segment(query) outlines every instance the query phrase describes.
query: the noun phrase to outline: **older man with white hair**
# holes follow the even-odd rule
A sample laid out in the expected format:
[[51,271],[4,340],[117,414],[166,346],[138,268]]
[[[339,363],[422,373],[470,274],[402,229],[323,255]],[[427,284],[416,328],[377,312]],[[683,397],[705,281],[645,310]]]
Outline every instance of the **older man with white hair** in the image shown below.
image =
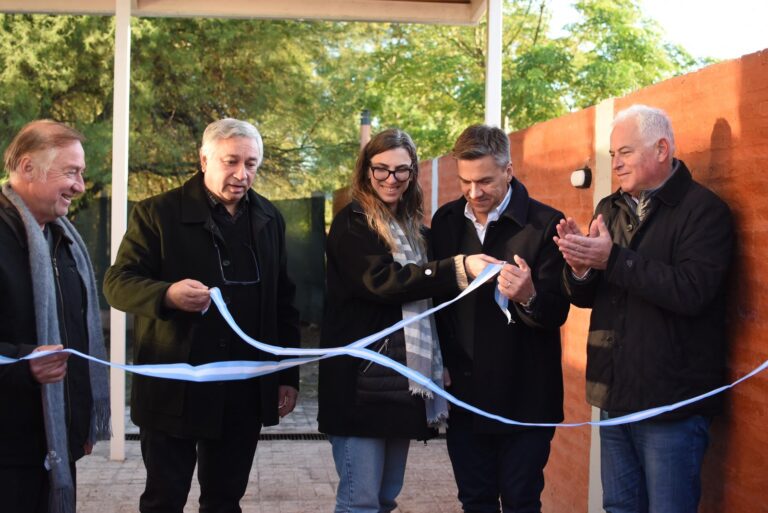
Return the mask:
[[55,351],[50,355],[0,366],[0,474],[0,510],[21,513],[39,513],[49,511],[73,512],[75,508],[75,461],[90,453],[94,443],[109,438],[109,400],[106,368],[58,351],[66,347],[104,359],[105,355],[99,312],[98,293],[86,247],[73,225],[65,217],[74,198],[84,192],[85,155],[82,144],[85,138],[80,132],[64,124],[49,120],[37,120],[24,125],[5,151],[5,167],[9,175],[0,196],[0,355],[18,358],[39,351]]
[[[726,280],[731,262],[734,233],[729,208],[718,196],[695,181],[684,163],[674,157],[674,138],[669,118],[662,110],[636,104],[615,116],[610,143],[611,163],[621,188],[600,202],[586,236],[571,218],[560,222],[557,241],[567,263],[562,279],[573,305],[592,308],[588,341],[587,400],[601,409],[602,420],[685,400],[721,386],[725,375],[726,337],[725,326]],[[720,408],[719,395],[641,422],[601,428],[601,463],[604,509],[610,513],[696,513],[701,493],[700,472],[711,418]]]
[[[261,135],[251,123],[228,118],[211,123],[204,132],[200,156],[201,171],[180,187],[141,202],[135,206],[114,264],[105,275],[104,291],[110,305],[135,315],[134,362],[139,364],[182,363],[197,365],[226,360],[274,360],[240,340],[216,310],[204,314],[210,305],[209,287],[219,287],[236,322],[250,336],[270,344],[299,345],[298,312],[292,305],[295,289],[286,272],[285,222],[273,204],[250,188],[264,155]],[[194,383],[135,376],[132,386],[131,418],[140,427],[141,449],[147,473],[146,488],[140,499],[140,512],[183,513],[196,463],[201,490],[200,512],[240,512],[239,502],[245,492],[261,426],[273,425],[293,410],[297,398],[298,374],[297,368],[251,380],[208,383]]]

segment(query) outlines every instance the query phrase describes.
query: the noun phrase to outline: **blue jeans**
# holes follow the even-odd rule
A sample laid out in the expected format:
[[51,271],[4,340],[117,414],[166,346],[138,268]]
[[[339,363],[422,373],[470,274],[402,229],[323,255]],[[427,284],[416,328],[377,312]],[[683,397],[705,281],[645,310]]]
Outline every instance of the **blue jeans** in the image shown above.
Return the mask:
[[[607,513],[696,513],[701,493],[700,477],[702,460],[708,444],[709,417],[696,415],[680,421],[658,421],[650,420],[617,426],[604,426],[600,427],[601,445],[601,472],[603,491],[603,506]],[[601,412],[601,418],[608,418],[605,412]]]
[[410,440],[395,438],[372,438],[337,436],[329,436],[336,468],[339,478],[336,500],[335,513],[388,513],[395,509],[397,505],[395,500],[402,488],[406,463]]

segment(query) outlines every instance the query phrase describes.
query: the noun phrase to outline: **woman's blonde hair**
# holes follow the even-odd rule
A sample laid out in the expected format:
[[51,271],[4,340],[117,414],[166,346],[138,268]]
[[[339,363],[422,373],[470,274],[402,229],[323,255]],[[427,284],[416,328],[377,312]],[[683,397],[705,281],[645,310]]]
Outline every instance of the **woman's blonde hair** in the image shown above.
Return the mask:
[[[413,248],[423,252],[425,245],[421,229],[423,217],[423,195],[418,180],[419,167],[415,144],[407,133],[399,129],[391,128],[376,134],[359,153],[352,179],[351,192],[352,199],[359,203],[365,213],[369,226],[384,242],[391,251],[396,248],[395,237],[390,228],[389,224],[393,219],[400,224]],[[403,194],[394,215],[374,190],[371,184],[370,166],[372,158],[378,154],[397,148],[404,148],[410,156],[412,171],[409,185]]]

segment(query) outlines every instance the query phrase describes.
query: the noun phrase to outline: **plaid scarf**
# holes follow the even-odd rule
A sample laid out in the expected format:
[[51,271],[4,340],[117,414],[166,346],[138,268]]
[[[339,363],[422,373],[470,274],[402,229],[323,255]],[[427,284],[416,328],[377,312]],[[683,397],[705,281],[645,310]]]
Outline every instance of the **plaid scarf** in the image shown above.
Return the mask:
[[621,193],[633,213],[637,216],[638,220],[642,223],[647,218],[653,207],[653,203],[652,201],[656,191],[642,191],[638,199],[637,200],[627,193]]
[[[443,363],[433,315],[419,321],[408,324],[404,329],[407,367],[431,378],[434,383],[442,388],[443,384]],[[409,380],[409,389],[412,394],[421,396],[425,403],[428,424],[432,427],[439,427],[444,424],[448,416],[447,402],[442,396],[436,396],[419,384]],[[426,258],[416,245],[412,245],[400,226],[396,221],[390,221],[390,228],[394,236],[396,244],[392,254],[395,261],[402,265],[411,264],[422,265],[426,263]],[[432,299],[424,299],[402,304],[402,315],[404,320],[415,316],[433,307]]]

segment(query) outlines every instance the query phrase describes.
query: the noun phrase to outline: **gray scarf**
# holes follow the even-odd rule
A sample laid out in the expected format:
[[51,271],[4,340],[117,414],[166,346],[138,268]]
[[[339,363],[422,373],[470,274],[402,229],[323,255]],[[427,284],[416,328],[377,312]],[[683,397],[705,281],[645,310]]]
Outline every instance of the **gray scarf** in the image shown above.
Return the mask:
[[[443,363],[433,315],[419,321],[408,324],[404,329],[406,352],[406,363],[409,368],[431,378],[434,383],[442,388],[443,384]],[[425,401],[427,420],[428,424],[433,427],[439,427],[444,424],[448,416],[448,409],[446,400],[441,396],[436,396],[429,390],[409,379],[409,389],[412,394],[422,396]],[[416,245],[412,245],[398,223],[391,220],[390,227],[397,247],[393,251],[393,259],[402,265],[410,263],[421,265],[426,264],[426,258]],[[402,304],[402,315],[404,320],[417,315],[431,308],[432,304],[432,299],[424,299]]]
[[[61,344],[53,272],[49,246],[39,225],[20,197],[14,192],[9,184],[5,184],[1,191],[17,209],[24,225],[27,238],[34,303],[38,345]],[[44,422],[48,451],[44,462],[50,473],[49,513],[75,513],[75,493],[70,469],[65,410],[64,383],[60,382],[41,385]],[[72,224],[63,216],[53,222],[61,227],[69,238],[73,240],[72,251],[77,268],[86,289],[87,307],[86,319],[89,342],[89,354],[100,359],[107,359],[101,326],[97,290],[91,265],[85,244]],[[89,443],[108,439],[110,435],[110,417],[109,388],[106,368],[90,361],[89,370],[93,407],[90,420]]]

